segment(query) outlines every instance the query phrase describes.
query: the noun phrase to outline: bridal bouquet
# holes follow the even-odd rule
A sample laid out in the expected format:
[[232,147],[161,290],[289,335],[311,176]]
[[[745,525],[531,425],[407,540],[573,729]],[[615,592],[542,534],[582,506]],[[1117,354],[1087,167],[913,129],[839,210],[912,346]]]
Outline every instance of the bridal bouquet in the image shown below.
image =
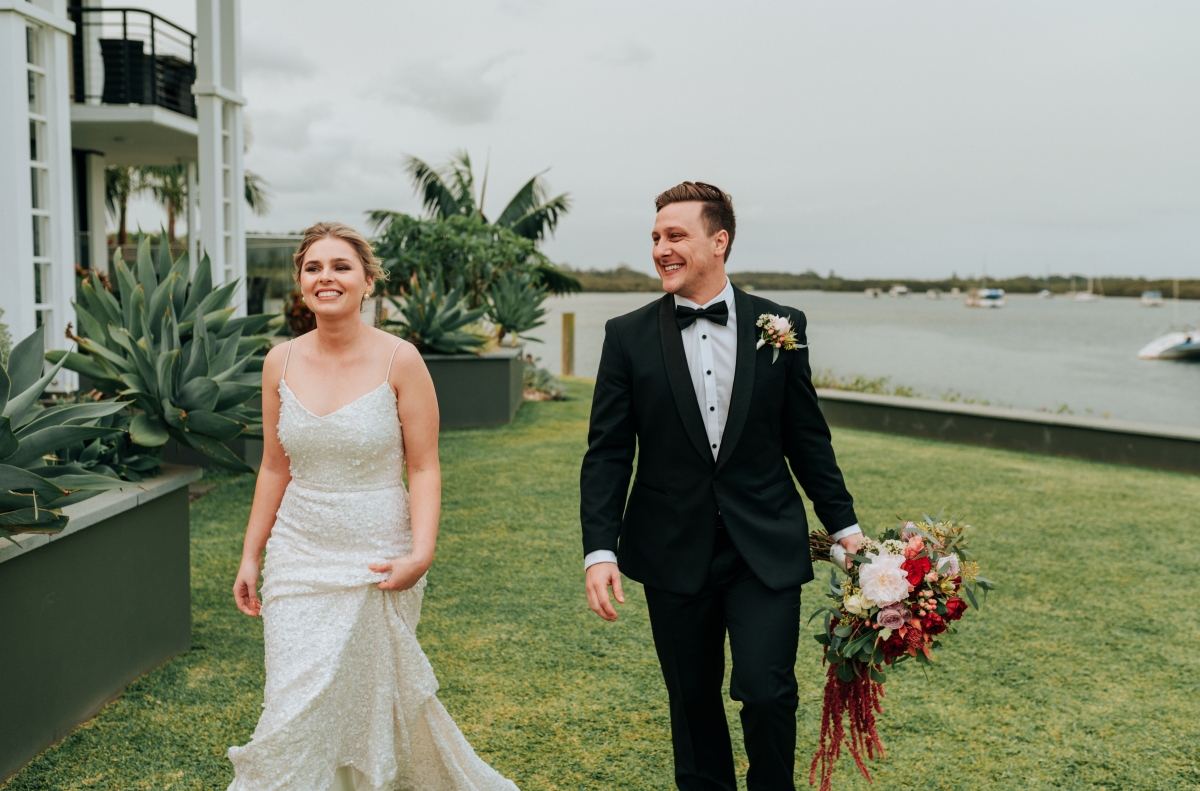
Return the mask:
[[[885,668],[910,659],[926,665],[934,662],[935,651],[969,607],[979,608],[979,602],[995,585],[978,574],[978,564],[972,560],[965,533],[968,526],[951,519],[925,517],[920,524],[909,521],[888,530],[876,539],[865,539],[857,554],[848,554],[825,533],[810,534],[813,558],[834,563],[847,573],[840,582],[831,570],[829,598],[834,602],[811,617],[824,613],[824,630],[814,638],[823,645],[828,668],[820,740],[810,768],[810,784],[815,784],[818,767],[821,775],[820,791],[831,791],[834,766],[845,742],[862,776],[871,781],[863,756],[874,760],[885,756],[876,728],[875,713],[881,713]],[[842,720],[848,715],[851,729],[848,738]]]

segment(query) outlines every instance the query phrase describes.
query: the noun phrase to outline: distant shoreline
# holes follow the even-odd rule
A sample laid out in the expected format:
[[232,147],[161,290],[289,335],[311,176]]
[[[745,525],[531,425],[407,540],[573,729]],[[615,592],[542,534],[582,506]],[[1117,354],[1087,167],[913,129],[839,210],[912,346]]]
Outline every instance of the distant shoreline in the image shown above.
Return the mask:
[[[955,288],[965,291],[982,287],[983,281],[973,278],[952,278],[928,280],[905,278],[845,279],[834,276],[826,277],[811,271],[797,274],[778,272],[735,272],[729,272],[729,279],[738,287],[756,290],[812,290],[836,292],[862,292],[868,289],[880,289],[885,293],[894,285],[906,286],[912,294],[920,294],[932,290],[947,292]],[[579,280],[585,292],[619,293],[626,292],[657,292],[661,290],[660,279],[625,266],[610,270],[571,270],[571,274]],[[1065,294],[1071,291],[1073,276],[1075,291],[1086,291],[1087,275],[1054,275],[1049,277],[1024,276],[1012,278],[987,279],[987,287],[1003,289],[1010,294],[1035,294],[1047,288],[1052,294]],[[1173,297],[1174,279],[1156,279],[1107,277],[1094,279],[1093,289],[1096,294],[1115,297],[1140,297],[1144,291],[1160,291],[1165,300]],[[1179,296],[1181,300],[1200,300],[1200,279],[1180,279]]]

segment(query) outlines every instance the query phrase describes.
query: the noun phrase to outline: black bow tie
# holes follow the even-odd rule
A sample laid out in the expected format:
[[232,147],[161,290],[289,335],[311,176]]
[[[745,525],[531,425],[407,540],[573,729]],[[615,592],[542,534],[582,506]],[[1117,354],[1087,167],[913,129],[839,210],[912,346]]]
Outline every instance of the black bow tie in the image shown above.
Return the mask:
[[678,325],[681,330],[685,329],[693,324],[697,318],[704,318],[723,326],[728,325],[729,309],[726,300],[722,300],[705,308],[697,309],[685,306],[676,306],[675,314]]

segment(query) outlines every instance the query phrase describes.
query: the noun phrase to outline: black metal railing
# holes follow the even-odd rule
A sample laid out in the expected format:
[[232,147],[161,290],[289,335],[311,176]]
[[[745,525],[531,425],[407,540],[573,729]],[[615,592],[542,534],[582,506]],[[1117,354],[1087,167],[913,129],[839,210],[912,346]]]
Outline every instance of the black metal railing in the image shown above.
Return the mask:
[[195,57],[195,35],[152,12],[143,9],[71,6],[68,13],[77,26],[72,48],[73,99],[77,103],[126,104],[157,105],[191,117],[197,116],[191,88],[196,78]]

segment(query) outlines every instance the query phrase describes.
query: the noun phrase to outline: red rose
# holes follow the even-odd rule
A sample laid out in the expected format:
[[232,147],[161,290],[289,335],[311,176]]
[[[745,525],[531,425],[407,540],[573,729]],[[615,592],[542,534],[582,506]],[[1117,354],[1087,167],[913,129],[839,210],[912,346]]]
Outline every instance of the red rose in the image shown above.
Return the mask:
[[886,660],[891,660],[905,653],[907,649],[905,638],[896,629],[889,638],[889,639],[880,643],[879,647]]
[[960,619],[965,611],[968,607],[967,603],[961,598],[954,597],[947,600],[945,604],[947,611],[946,618],[951,621]]
[[946,625],[942,617],[935,612],[928,612],[921,620],[922,626],[924,631],[931,636],[939,634],[946,630]]
[[917,586],[921,584],[926,574],[930,572],[931,568],[931,563],[928,557],[907,559],[900,567],[907,572],[907,578],[910,585]]

